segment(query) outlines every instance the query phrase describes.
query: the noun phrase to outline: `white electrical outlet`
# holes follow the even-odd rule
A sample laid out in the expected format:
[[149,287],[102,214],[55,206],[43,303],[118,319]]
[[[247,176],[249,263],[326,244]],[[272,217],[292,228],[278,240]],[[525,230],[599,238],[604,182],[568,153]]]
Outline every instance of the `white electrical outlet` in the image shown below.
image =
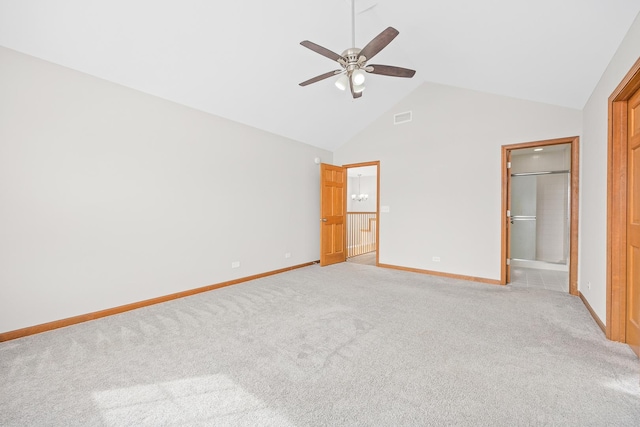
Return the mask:
[[432,256],[432,261],[435,262],[439,262],[441,261],[440,257],[434,256],[433,258]]
[[284,257],[288,259],[289,258],[291,258],[291,253],[287,252],[288,253],[285,253]]
[[232,261],[231,268],[239,268],[240,266],[240,262],[238,261],[234,261],[233,263]]

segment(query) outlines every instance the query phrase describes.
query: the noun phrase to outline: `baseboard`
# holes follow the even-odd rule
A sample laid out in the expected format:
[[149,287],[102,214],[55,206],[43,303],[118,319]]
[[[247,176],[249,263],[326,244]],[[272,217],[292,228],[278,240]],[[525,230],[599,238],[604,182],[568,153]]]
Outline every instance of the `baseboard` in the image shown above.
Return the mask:
[[427,270],[405,267],[393,265],[385,264],[378,264],[379,267],[392,269],[412,272],[456,279],[471,281],[488,284],[501,285],[500,280],[498,280],[469,276],[447,273]]
[[605,335],[606,335],[606,328],[604,324],[592,308],[587,300],[581,292],[579,290],[578,295],[586,307],[597,324]]
[[46,323],[16,330],[3,333],[0,333],[0,342],[7,341],[52,330],[129,311],[144,307],[217,289],[269,276],[274,275],[319,263],[319,261],[314,261],[285,268],[219,283],[146,300],[112,308]]

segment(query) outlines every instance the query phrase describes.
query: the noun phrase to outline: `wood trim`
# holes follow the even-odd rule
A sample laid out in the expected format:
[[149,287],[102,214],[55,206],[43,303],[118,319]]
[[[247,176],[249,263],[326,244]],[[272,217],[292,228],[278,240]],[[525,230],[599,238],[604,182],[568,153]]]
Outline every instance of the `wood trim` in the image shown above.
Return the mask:
[[[367,162],[348,164],[341,166],[347,169],[352,168],[367,166],[377,166],[376,178],[377,177],[376,189],[377,193],[376,204],[376,217],[377,221],[376,234],[376,266],[380,266],[379,262],[380,250],[379,241],[380,243],[380,161],[369,161]],[[346,185],[345,187],[345,199],[346,197]],[[348,177],[348,170],[347,175]]]
[[368,228],[366,229],[361,229],[361,231],[367,232],[371,231],[372,226],[372,222],[376,221],[377,223],[377,218],[369,218],[368,224]]
[[575,140],[579,138],[579,136],[570,136],[572,137],[567,137],[545,140],[527,142],[507,145],[502,146],[509,150],[528,148],[541,147],[555,145],[571,143]]
[[580,291],[578,295],[579,296],[585,306],[590,313],[593,318],[602,331],[602,332],[606,334],[606,328],[604,324],[600,319],[584,296]]
[[112,308],[63,319],[29,327],[7,332],[0,333],[0,342],[7,341],[56,329],[125,312],[148,306],[157,304],[205,292],[241,283],[305,267],[319,263],[319,261],[314,261],[306,263],[245,277],[223,282],[216,284],[180,292]]
[[617,101],[625,101],[629,99],[633,93],[640,89],[640,58],[638,58],[632,67],[612,93],[608,99],[610,103]]
[[607,252],[606,295],[607,299],[606,328],[606,337],[612,341],[626,342],[626,329],[627,261],[626,257],[627,251],[627,187],[628,183],[627,154],[628,125],[627,120],[627,101],[640,87],[640,57],[608,98],[608,148],[607,171]]
[[579,137],[576,137],[571,143],[571,190],[570,213],[570,240],[569,285],[569,294],[575,296],[579,295],[578,286],[578,278],[579,220],[579,187],[580,166],[579,143]]
[[352,168],[368,166],[378,166],[380,165],[380,161],[370,161],[366,162],[356,163],[342,165],[342,167],[347,168]]
[[509,204],[507,187],[508,185],[508,171],[507,164],[509,156],[509,151],[506,146],[502,146],[501,151],[501,183],[502,187],[501,208],[501,258],[502,262],[501,262],[500,285],[507,285],[507,269],[508,267],[506,261],[508,257],[508,234],[506,231],[508,219],[506,213]]
[[627,173],[627,101],[609,103],[609,125],[607,195],[607,294],[606,335],[609,340],[624,342],[626,337],[626,257]]
[[508,173],[506,166],[506,159],[510,151],[516,149],[539,147],[571,143],[571,204],[570,221],[571,225],[570,234],[569,286],[569,293],[574,296],[578,295],[578,237],[579,230],[578,226],[579,222],[579,136],[569,137],[507,145],[502,145],[502,211],[501,215],[502,221],[501,248],[501,269],[500,284],[506,284],[507,239],[507,227],[506,208],[508,201],[507,187]]
[[377,165],[377,192],[376,209],[377,213],[376,217],[378,221],[376,225],[376,266],[379,266],[380,246],[380,204],[380,163],[378,160]]
[[427,270],[413,268],[393,265],[385,264],[378,264],[379,267],[398,270],[417,273],[449,278],[458,279],[482,283],[496,285],[501,285],[499,280],[470,276]]

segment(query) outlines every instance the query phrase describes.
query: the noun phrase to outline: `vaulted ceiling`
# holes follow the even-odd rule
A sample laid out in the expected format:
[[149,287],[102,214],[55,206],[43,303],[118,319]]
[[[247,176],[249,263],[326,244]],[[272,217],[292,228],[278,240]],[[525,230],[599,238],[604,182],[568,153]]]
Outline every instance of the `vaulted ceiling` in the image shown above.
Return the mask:
[[297,83],[338,68],[336,63],[299,45],[300,40],[310,40],[339,54],[351,46],[351,0],[247,0],[243,1],[201,0],[0,0],[0,45],[154,95],[312,145],[335,150],[424,82],[433,82],[578,109],[582,108],[640,9],[639,0],[356,0],[356,45],[360,48],[389,25],[399,30],[399,36],[376,57],[374,62],[417,69],[413,80],[368,74],[363,98],[355,100],[334,87],[333,77],[303,88]]

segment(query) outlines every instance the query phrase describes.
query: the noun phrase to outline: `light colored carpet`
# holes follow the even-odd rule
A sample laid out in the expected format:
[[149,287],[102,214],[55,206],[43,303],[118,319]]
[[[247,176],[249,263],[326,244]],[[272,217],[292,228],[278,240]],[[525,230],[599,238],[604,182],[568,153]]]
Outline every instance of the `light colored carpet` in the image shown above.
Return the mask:
[[552,291],[486,285],[347,263],[329,267],[310,267],[22,339],[0,343],[0,426],[398,426],[487,425],[638,426],[640,422],[639,362],[627,346],[607,341],[578,298]]

